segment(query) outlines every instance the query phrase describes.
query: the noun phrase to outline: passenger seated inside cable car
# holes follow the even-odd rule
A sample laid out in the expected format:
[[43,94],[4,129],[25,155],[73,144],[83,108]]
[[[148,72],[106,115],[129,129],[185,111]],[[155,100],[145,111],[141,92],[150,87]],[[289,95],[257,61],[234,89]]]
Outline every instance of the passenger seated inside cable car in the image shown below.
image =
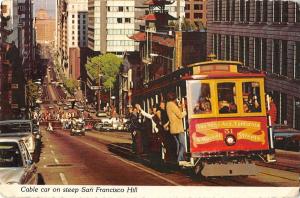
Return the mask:
[[198,90],[200,85],[200,89],[198,99],[195,105],[194,106],[193,112],[194,114],[211,113],[212,109],[211,110],[210,93],[210,88],[208,83],[200,83],[202,84],[198,84],[198,88],[197,86]]
[[218,83],[217,87],[218,91],[218,99],[219,113],[221,114],[232,113],[236,113],[237,111],[236,99],[235,88],[235,83],[231,83]]
[[259,83],[255,82],[244,82],[243,85],[243,108],[245,113],[248,113],[261,112],[261,103],[260,90]]

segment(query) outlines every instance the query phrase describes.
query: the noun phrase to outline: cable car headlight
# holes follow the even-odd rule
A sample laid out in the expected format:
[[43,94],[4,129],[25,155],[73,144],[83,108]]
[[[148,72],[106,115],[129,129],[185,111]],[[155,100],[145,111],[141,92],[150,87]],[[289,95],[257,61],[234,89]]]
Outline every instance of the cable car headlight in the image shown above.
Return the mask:
[[225,142],[228,146],[232,146],[236,143],[236,139],[234,135],[230,134],[228,134],[225,138]]

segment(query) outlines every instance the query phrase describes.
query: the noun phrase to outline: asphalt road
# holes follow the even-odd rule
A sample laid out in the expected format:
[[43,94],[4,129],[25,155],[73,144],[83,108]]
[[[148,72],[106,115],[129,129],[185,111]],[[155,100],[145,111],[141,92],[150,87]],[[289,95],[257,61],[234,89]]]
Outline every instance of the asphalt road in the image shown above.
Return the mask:
[[[191,174],[186,170],[171,169],[166,171],[152,166],[144,160],[131,157],[126,150],[126,145],[128,148],[131,141],[128,134],[120,132],[89,132],[84,136],[70,136],[69,131],[56,130],[53,134],[43,130],[43,143],[38,163],[38,171],[41,176],[40,180],[41,184],[45,184],[52,185],[56,184],[73,185],[140,185],[153,186],[172,185],[195,186],[299,186],[298,173],[285,170],[277,170],[273,167],[260,167],[259,174],[255,176],[243,177],[227,177],[211,178],[203,180]],[[125,151],[125,155],[115,151],[111,148],[119,145]]]

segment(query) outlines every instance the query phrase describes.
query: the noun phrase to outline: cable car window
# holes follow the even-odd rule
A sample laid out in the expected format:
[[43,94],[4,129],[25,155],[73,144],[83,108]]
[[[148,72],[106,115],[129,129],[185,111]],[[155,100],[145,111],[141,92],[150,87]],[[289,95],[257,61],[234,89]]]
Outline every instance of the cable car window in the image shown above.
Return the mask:
[[243,84],[242,82],[243,98],[243,107],[244,113],[248,113],[261,112],[261,101],[260,90],[260,86],[258,82],[244,82]]
[[218,98],[218,102],[219,112],[220,114],[237,113],[236,92],[236,87],[235,83],[227,82],[225,83],[219,83],[217,84]]
[[210,85],[207,83],[200,83],[199,82],[191,84],[190,89],[191,94],[192,92],[192,108],[193,114],[205,114],[210,113],[212,112],[211,101],[211,96]]

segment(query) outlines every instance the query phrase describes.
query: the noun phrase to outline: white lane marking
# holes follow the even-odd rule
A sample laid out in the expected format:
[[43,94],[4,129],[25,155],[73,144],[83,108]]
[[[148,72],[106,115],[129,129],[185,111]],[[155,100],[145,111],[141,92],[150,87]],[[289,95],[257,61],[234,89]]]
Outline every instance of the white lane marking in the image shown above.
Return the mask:
[[54,156],[55,154],[53,150],[52,149],[51,152]]
[[55,163],[58,164],[59,164],[59,162],[55,157],[54,159]]
[[[112,157],[116,158],[125,163],[135,167],[146,172],[163,180],[169,183],[177,186],[181,186],[181,185],[173,181],[168,179],[153,172],[148,170],[133,163],[126,161],[121,158],[117,156],[112,155]],[[78,139],[78,141],[79,141],[99,151],[104,153],[108,153],[103,150],[91,144],[90,144]]]
[[63,184],[64,185],[68,185],[68,182],[64,174],[63,173],[59,173],[61,180]]

